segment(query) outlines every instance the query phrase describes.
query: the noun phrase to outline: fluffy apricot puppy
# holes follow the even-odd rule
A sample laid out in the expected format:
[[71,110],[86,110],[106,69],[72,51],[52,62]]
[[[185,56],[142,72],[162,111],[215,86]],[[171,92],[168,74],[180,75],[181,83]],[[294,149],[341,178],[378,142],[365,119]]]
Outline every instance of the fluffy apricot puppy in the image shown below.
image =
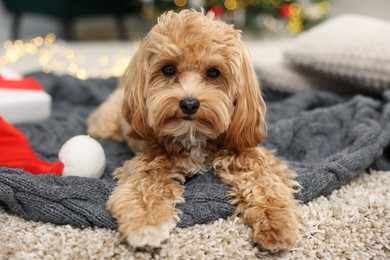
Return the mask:
[[300,216],[294,194],[297,183],[292,180],[295,175],[284,162],[274,156],[271,151],[258,146],[265,138],[264,128],[266,108],[249,55],[241,40],[240,31],[214,18],[213,14],[185,10],[178,12],[167,12],[160,17],[157,23],[142,41],[138,50],[129,65],[117,89],[89,118],[89,134],[94,137],[126,142],[138,154],[113,173],[118,183],[108,201],[108,208],[117,221],[121,233],[131,245],[137,247],[150,246],[157,247],[168,238],[170,230],[179,222],[180,214],[174,205],[183,202],[184,178],[208,171],[212,171],[231,187],[232,203],[237,204],[237,214],[243,218],[244,222],[253,228],[253,239],[263,248],[273,250],[290,248],[297,239]]

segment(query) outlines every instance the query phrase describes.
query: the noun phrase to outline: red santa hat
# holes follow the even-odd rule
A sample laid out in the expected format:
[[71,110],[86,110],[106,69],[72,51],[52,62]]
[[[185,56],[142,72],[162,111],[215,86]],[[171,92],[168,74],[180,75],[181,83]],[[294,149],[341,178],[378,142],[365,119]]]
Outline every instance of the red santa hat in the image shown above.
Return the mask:
[[16,168],[21,169],[32,174],[54,174],[60,176],[69,176],[71,175],[85,177],[93,177],[100,178],[104,172],[105,166],[105,155],[102,147],[97,141],[85,135],[76,136],[67,141],[60,150],[59,155],[59,162],[53,163],[47,162],[39,159],[31,147],[26,137],[16,128],[0,117],[0,167]]

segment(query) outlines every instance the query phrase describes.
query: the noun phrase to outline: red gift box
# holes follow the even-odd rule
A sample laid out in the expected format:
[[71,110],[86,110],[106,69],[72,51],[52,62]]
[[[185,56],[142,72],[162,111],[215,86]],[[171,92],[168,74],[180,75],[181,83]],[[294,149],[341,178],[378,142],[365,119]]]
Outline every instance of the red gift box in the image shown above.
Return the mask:
[[8,122],[12,123],[33,122],[45,120],[50,116],[51,110],[51,96],[47,94],[42,86],[33,78],[21,78],[13,76],[8,77],[5,72],[0,72],[0,116],[4,117]]

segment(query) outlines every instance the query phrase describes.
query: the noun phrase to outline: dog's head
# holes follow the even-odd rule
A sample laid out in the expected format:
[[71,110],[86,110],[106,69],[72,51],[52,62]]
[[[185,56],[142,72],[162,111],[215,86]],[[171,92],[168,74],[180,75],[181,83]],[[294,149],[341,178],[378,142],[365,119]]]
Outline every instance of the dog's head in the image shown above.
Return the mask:
[[129,136],[145,139],[157,139],[166,137],[193,138],[199,137],[217,140],[227,148],[240,150],[258,145],[264,138],[264,127],[265,105],[260,92],[259,84],[246,49],[241,41],[240,31],[234,29],[221,21],[214,19],[213,13],[205,14],[189,10],[185,10],[178,13],[169,12],[161,16],[158,22],[143,40],[137,52],[130,63],[122,82],[125,92],[123,107],[123,113],[125,118],[133,128]]

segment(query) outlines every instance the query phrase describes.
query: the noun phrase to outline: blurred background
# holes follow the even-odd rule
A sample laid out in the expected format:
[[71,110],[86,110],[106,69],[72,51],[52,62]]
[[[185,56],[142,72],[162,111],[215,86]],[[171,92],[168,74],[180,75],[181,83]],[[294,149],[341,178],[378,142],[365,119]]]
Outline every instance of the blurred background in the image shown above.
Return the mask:
[[38,69],[48,72],[68,73],[79,78],[119,76],[136,48],[137,43],[155,22],[158,15],[167,10],[191,7],[211,10],[218,16],[244,31],[244,37],[249,43],[249,47],[256,62],[256,57],[264,56],[282,46],[286,40],[317,24],[340,14],[353,13],[377,17],[390,20],[390,0],[109,0],[0,0],[0,41],[2,45],[0,51],[0,67],[6,66],[23,73]]
[[298,33],[320,22],[324,19],[344,13],[357,13],[390,19],[390,0],[384,0],[110,0],[9,0],[0,0],[0,41],[11,39],[25,39],[54,33],[57,38],[80,41],[91,40],[134,40],[140,37],[154,24],[156,16],[167,10],[194,7],[198,9],[202,6],[206,9],[214,11],[219,16],[248,33],[258,36],[268,32],[283,33],[287,31],[293,34]]

